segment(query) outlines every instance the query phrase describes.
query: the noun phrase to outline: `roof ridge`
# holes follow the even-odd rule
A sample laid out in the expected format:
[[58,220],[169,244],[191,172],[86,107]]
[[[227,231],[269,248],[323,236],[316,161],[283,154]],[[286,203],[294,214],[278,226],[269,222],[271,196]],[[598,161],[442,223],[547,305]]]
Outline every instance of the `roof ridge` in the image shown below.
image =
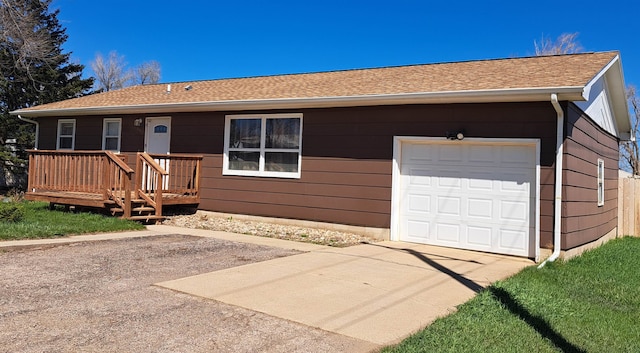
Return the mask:
[[[219,81],[253,79],[308,75],[331,73],[353,72],[362,71],[370,71],[399,68],[445,65],[468,63],[493,62],[500,61],[519,60],[555,57],[578,56],[582,56],[598,54],[620,53],[616,50],[611,50],[607,51],[597,51],[561,54],[539,55],[520,56],[516,57],[500,58],[471,59],[467,60],[425,63],[403,64],[360,68],[340,69],[321,71],[298,72],[274,74],[270,74],[251,76],[225,77],[208,79],[177,81],[143,85],[151,86],[155,85],[160,86],[171,84],[178,84],[197,83]],[[135,87],[142,85],[136,85]]]

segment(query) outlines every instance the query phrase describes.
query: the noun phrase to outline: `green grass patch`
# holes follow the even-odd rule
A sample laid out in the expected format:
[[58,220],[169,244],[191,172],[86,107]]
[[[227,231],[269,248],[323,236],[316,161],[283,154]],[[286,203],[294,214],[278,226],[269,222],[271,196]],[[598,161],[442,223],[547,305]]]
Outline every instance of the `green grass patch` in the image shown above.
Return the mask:
[[437,320],[430,326],[408,338],[396,346],[386,347],[382,352],[613,352],[640,352],[640,271],[638,267],[640,255],[640,238],[627,237],[610,241],[606,244],[569,261],[548,264],[541,270],[531,267],[508,279],[497,283],[481,292],[473,299],[459,307],[456,313]]
[[49,210],[48,203],[23,201],[15,203],[23,212],[22,218],[17,222],[0,220],[0,240],[14,240],[23,239],[46,238],[80,234],[123,231],[144,229],[144,226],[136,222],[121,219],[114,217],[93,213],[81,212],[79,213],[67,212],[62,208],[57,208],[53,210]]

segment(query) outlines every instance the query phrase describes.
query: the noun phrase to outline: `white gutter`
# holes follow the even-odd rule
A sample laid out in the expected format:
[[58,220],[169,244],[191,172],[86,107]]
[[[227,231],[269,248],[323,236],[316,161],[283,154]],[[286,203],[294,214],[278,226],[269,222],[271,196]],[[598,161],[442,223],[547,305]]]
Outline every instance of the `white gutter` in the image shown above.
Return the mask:
[[277,98],[242,100],[205,101],[195,102],[165,103],[88,107],[72,108],[16,110],[9,113],[33,117],[93,115],[135,113],[157,113],[244,110],[318,108],[360,106],[410,104],[459,103],[515,102],[534,101],[546,101],[550,93],[562,95],[561,99],[571,101],[583,101],[583,86],[566,86],[564,87],[519,88],[484,90],[429,92],[403,93],[397,94],[374,94],[354,96],[288,98]]
[[36,121],[30,119],[24,118],[20,115],[17,115],[18,119],[19,119],[28,123],[34,124],[36,129],[35,134],[35,144],[34,149],[36,150],[38,149],[39,141],[39,123]]
[[556,157],[555,166],[555,191],[554,210],[553,251],[550,257],[548,258],[538,266],[538,269],[544,267],[547,262],[553,262],[560,256],[561,248],[561,217],[562,195],[562,174],[564,128],[564,113],[558,101],[557,94],[551,94],[551,103],[556,111],[557,115]]

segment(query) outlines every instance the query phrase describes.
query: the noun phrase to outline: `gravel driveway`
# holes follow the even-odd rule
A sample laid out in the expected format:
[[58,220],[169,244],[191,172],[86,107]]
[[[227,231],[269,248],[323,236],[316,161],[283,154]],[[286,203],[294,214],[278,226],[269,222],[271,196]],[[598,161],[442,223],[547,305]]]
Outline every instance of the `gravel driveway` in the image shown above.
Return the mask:
[[234,306],[190,296],[153,286],[155,283],[294,254],[296,251],[204,238],[179,235],[92,242],[0,252],[0,352],[353,352],[366,350],[366,345],[360,341]]

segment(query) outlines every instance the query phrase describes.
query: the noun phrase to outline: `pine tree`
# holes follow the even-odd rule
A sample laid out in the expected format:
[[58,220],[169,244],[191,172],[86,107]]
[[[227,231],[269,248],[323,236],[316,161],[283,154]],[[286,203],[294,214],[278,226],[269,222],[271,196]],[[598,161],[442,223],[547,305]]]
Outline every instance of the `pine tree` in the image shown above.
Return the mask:
[[[10,111],[85,95],[90,93],[94,78],[82,79],[83,65],[70,63],[70,53],[64,53],[61,46],[67,41],[66,29],[61,26],[58,19],[59,10],[50,11],[51,0],[0,0],[0,145],[0,166],[11,167],[18,174],[25,174],[26,149],[34,146],[34,125],[19,121],[15,116],[8,115]],[[12,152],[5,145],[6,139],[17,139],[18,152]]]

